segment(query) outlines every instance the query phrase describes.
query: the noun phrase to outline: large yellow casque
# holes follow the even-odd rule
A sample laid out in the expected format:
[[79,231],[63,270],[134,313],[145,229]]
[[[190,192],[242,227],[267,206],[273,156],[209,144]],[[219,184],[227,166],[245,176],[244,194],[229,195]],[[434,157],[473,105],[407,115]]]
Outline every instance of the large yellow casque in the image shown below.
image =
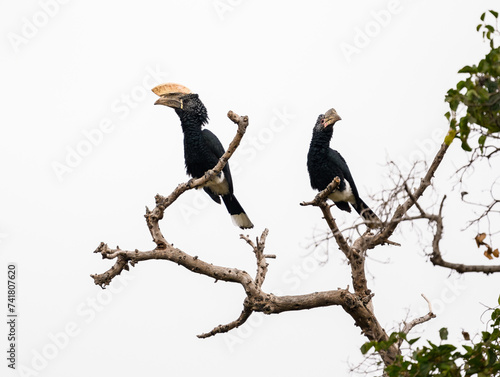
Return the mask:
[[180,84],[172,83],[164,83],[166,84],[162,84],[158,85],[152,89],[153,92],[160,97],[167,94],[176,93],[180,93],[189,94],[193,92],[186,87]]

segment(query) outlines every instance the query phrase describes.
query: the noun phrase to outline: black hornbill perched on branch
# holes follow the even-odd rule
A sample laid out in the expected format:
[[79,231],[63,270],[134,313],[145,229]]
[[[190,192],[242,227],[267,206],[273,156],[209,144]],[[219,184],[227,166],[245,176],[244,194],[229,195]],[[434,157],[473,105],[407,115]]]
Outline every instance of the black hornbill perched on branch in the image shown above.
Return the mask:
[[[178,84],[170,83],[159,85],[151,90],[160,97],[154,105],[163,105],[174,108],[181,121],[182,128],[184,135],[184,154],[186,170],[189,175],[195,178],[201,178],[205,172],[215,167],[219,159],[225,152],[224,148],[218,138],[212,132],[207,129],[202,130],[202,126],[209,122],[206,108],[199,98],[198,94],[193,93],[187,88]],[[220,204],[222,199],[234,223],[242,229],[253,228],[252,223],[239,203],[233,193],[233,183],[228,162],[218,177],[206,183],[203,189],[214,201]]]
[[366,222],[367,226],[371,228],[377,228],[381,222],[377,215],[361,200],[347,164],[339,152],[328,147],[333,134],[333,125],[342,118],[337,113],[333,108],[324,113],[319,116],[314,127],[308,155],[307,165],[312,188],[322,191],[332,182],[335,177],[340,177],[340,183],[339,188],[331,193],[328,197],[342,210],[351,212],[350,204],[363,218]]

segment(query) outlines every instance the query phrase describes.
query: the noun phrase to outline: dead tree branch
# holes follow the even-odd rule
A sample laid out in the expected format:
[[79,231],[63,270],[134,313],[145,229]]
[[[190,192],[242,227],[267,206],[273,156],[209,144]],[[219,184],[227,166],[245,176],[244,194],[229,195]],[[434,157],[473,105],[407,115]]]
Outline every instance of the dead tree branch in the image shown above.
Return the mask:
[[431,214],[422,210],[422,213],[415,219],[426,219],[430,222],[435,224],[435,229],[432,244],[432,252],[430,256],[430,260],[433,265],[442,267],[457,271],[459,273],[476,272],[474,273],[481,272],[487,274],[500,272],[500,265],[469,265],[449,262],[443,259],[440,247],[440,242],[443,236],[443,230],[444,226],[443,221],[443,208],[446,197],[445,195],[441,201],[439,208],[438,214]]
[[[373,234],[369,231],[360,237],[350,246],[340,231],[331,212],[331,206],[326,201],[329,194],[339,187],[340,181],[339,177],[335,177],[333,181],[310,202],[302,202],[301,206],[315,206],[321,209],[323,216],[329,227],[340,249],[348,260],[351,269],[352,281],[354,292],[353,296],[357,298],[362,304],[364,311],[355,313],[344,307],[345,311],[353,317],[357,325],[361,328],[363,333],[369,340],[384,341],[388,340],[387,334],[376,318],[371,301],[373,294],[368,288],[365,269],[365,262],[366,252],[370,245],[367,241],[373,237]],[[383,360],[386,365],[391,364],[394,360],[399,351],[394,345],[388,350],[380,353]]]
[[[375,315],[371,301],[373,294],[368,287],[365,268],[366,251],[380,245],[386,244],[399,245],[389,239],[401,222],[419,218],[430,217],[418,202],[431,182],[432,178],[443,159],[448,147],[447,145],[442,144],[434,159],[417,188],[412,191],[408,185],[408,180],[404,180],[403,187],[407,197],[405,201],[397,207],[393,214],[376,234],[367,231],[359,237],[350,246],[339,230],[330,210],[330,206],[326,202],[328,195],[337,188],[340,181],[337,177],[325,190],[317,194],[313,201],[301,203],[301,205],[309,205],[319,207],[339,247],[349,262],[354,293],[364,304],[371,316],[369,322],[357,322],[369,339],[374,340],[368,334],[378,333],[379,340],[388,340],[385,330],[380,325]],[[379,353],[386,365],[391,364],[400,353],[399,346],[393,345],[388,350]],[[414,326],[429,320],[435,316],[430,308],[428,315],[416,319],[405,325],[405,331],[409,332]],[[420,216],[408,216],[408,212],[414,205],[419,212]],[[391,194],[394,198],[398,197],[398,192]]]
[[407,199],[404,203],[398,206],[388,225],[383,228],[379,233],[368,241],[371,248],[385,243],[393,233],[410,208],[415,204],[429,186],[430,186],[432,178],[443,159],[448,147],[444,142],[441,146],[427,172],[421,181],[419,186],[415,190],[412,196]]
[[[101,254],[103,259],[116,260],[114,265],[104,273],[91,275],[95,284],[104,288],[111,283],[112,279],[139,262],[149,260],[166,260],[176,263],[193,272],[205,275],[216,280],[237,283],[243,287],[246,295],[243,305],[243,310],[237,320],[225,325],[219,325],[209,332],[198,336],[204,338],[233,329],[243,324],[253,312],[262,312],[266,314],[275,314],[287,311],[302,310],[335,305],[340,306],[354,318],[356,324],[370,340],[385,340],[387,336],[368,306],[372,296],[366,288],[366,284],[356,284],[354,294],[345,289],[341,289],[294,296],[276,296],[263,291],[262,287],[268,268],[267,259],[276,256],[264,254],[265,244],[268,233],[267,228],[254,243],[249,237],[241,236],[252,248],[256,258],[257,266],[256,278],[252,278],[247,272],[239,269],[213,265],[183,251],[169,243],[162,234],[158,222],[162,219],[165,209],[169,206],[185,191],[202,185],[220,172],[239,144],[248,124],[248,117],[240,117],[230,111],[228,115],[238,126],[238,132],[229,147],[216,166],[199,179],[192,179],[180,185],[167,197],[156,195],[156,206],[152,211],[146,209],[146,221],[156,247],[148,251],[113,249],[103,242],[94,252]],[[350,247],[339,231],[329,209],[324,200],[330,192],[339,185],[338,179],[315,199],[320,206],[339,242],[358,273],[364,273],[358,254],[363,253],[362,246]],[[388,363],[391,358],[385,358]]]
[[[169,196],[155,195],[156,206],[152,211],[146,208],[146,222],[156,247],[148,251],[112,249],[102,241],[95,252],[101,254],[103,259],[115,260],[114,265],[103,273],[91,275],[95,284],[103,288],[110,284],[112,279],[139,262],[149,260],[165,260],[176,263],[192,272],[204,275],[217,281],[236,283],[242,286],[246,296],[243,303],[243,310],[237,319],[227,324],[217,326],[208,332],[198,335],[201,339],[229,331],[244,324],[253,313],[276,314],[288,311],[303,310],[327,306],[339,306],[354,319],[355,324],[370,341],[386,341],[390,338],[375,316],[371,300],[374,295],[368,287],[365,268],[366,251],[383,244],[399,245],[389,239],[401,222],[420,218],[425,218],[436,223],[436,231],[431,259],[433,263],[449,267],[442,259],[439,250],[439,242],[442,236],[442,202],[438,215],[428,214],[418,202],[428,187],[449,146],[443,144],[417,188],[412,190],[405,181],[406,200],[398,206],[390,218],[376,234],[367,231],[350,244],[339,229],[331,212],[331,207],[326,201],[329,195],[339,187],[340,179],[337,177],[311,201],[300,205],[319,207],[337,245],[349,262],[354,293],[347,289],[339,289],[292,296],[277,296],[262,290],[269,266],[267,260],[276,256],[265,254],[266,242],[269,232],[266,228],[255,241],[246,236],[240,236],[252,249],[256,259],[256,273],[254,278],[246,271],[236,268],[219,266],[206,262],[175,247],[167,241],[160,230],[159,221],[163,218],[165,210],[181,195],[188,190],[200,187],[219,174],[240,143],[248,125],[248,116],[241,117],[230,111],[227,116],[238,126],[237,133],[224,154],[213,169],[206,172],[203,177],[190,180],[177,186]],[[385,365],[392,364],[400,353],[399,345],[393,345],[388,350],[379,352]],[[406,324],[403,331],[407,334],[414,326],[429,320],[435,316],[429,303],[429,313]],[[419,216],[409,216],[408,211],[414,206],[419,210]]]
[[[432,308],[431,303],[428,299],[424,294],[420,294],[424,298],[428,305],[429,311],[427,314],[421,317],[416,318],[411,321],[407,323],[404,323],[404,326],[402,332],[407,335],[414,327],[418,325],[426,322],[436,317],[436,316],[433,312]],[[400,347],[402,343],[403,339],[401,338],[398,342],[398,347]]]
[[[103,274],[92,275],[95,283],[103,288],[110,283],[113,278],[125,270],[141,261],[152,260],[167,260],[178,264],[193,272],[205,275],[219,281],[239,283],[243,288],[247,296],[244,303],[244,309],[238,319],[226,325],[219,325],[211,331],[199,336],[205,338],[220,333],[228,331],[243,324],[253,312],[262,312],[266,314],[275,314],[283,312],[310,309],[319,307],[336,305],[341,306],[354,318],[356,323],[370,340],[384,340],[387,336],[376,320],[373,314],[366,306],[366,301],[346,290],[341,289],[294,296],[276,296],[262,291],[261,287],[267,268],[266,255],[262,253],[259,257],[257,276],[254,280],[246,271],[213,265],[168,244],[165,248],[158,248],[148,251],[129,251],[118,249],[110,249],[106,244],[101,243],[95,252],[100,253],[103,259],[116,259],[116,264]],[[268,231],[266,228],[255,246],[263,251]]]
[[301,205],[304,206],[316,206],[320,208],[323,214],[323,216],[336,240],[338,245],[341,250],[347,257],[350,252],[349,250],[350,248],[342,234],[339,230],[331,213],[330,208],[326,201],[328,197],[333,191],[337,189],[340,183],[340,178],[335,177],[333,181],[322,191],[318,193],[312,201],[308,202],[302,202]]
[[240,235],[240,238],[243,239],[252,247],[256,257],[257,266],[257,270],[256,274],[255,283],[259,289],[261,288],[267,273],[267,269],[268,265],[266,258],[276,258],[276,255],[265,255],[264,252],[265,246],[265,242],[269,232],[268,229],[265,229],[261,236],[260,241],[257,237],[255,245],[249,237],[244,235]]

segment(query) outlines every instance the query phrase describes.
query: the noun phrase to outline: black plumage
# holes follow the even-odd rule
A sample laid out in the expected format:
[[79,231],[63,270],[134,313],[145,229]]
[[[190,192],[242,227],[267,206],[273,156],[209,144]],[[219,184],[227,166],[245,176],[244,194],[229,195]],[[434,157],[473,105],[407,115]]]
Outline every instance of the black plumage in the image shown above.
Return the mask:
[[[155,104],[162,104],[174,108],[181,121],[184,138],[184,155],[186,170],[189,175],[195,178],[201,178],[207,170],[213,169],[225,151],[217,136],[207,129],[201,127],[208,123],[207,110],[197,94],[191,93],[165,93]],[[234,223],[242,229],[252,228],[253,225],[233,193],[233,183],[228,162],[217,178],[206,183],[203,189],[214,201],[220,204],[222,199]]]
[[333,108],[324,113],[319,116],[314,127],[307,160],[307,165],[312,188],[322,191],[332,182],[335,177],[340,177],[340,183],[338,189],[331,193],[328,197],[335,202],[337,207],[344,211],[351,212],[350,205],[362,216],[366,223],[371,228],[376,228],[380,224],[380,220],[377,216],[366,204],[360,197],[357,189],[347,164],[343,157],[337,151],[330,148],[330,143],[333,133],[333,127],[336,122],[341,119]]

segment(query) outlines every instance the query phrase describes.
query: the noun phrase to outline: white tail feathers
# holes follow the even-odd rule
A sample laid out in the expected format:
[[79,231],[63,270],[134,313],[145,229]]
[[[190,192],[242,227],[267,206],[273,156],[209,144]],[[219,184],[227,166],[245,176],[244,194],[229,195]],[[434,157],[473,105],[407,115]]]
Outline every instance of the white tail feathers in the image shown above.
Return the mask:
[[248,229],[253,228],[253,224],[245,213],[241,213],[237,215],[231,215],[231,218],[234,224],[242,229]]

